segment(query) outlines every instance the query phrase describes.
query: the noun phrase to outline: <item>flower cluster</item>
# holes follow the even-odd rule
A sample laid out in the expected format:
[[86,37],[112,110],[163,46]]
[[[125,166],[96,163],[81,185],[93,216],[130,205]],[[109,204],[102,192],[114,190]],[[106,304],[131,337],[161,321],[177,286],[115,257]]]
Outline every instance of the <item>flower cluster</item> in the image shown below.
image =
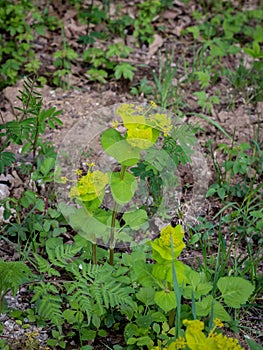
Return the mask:
[[108,182],[108,175],[98,171],[91,172],[90,169],[87,174],[87,175],[81,177],[78,181],[76,185],[77,186],[72,187],[70,191],[70,197],[73,198],[77,198],[81,200],[81,201],[88,202],[93,200],[99,197],[104,193],[104,189],[106,185]]
[[[158,113],[149,114],[152,108],[156,108],[156,105],[152,100],[150,108],[146,109],[141,106],[137,106],[133,104],[123,104],[117,108],[116,113],[122,118],[123,124],[126,128],[127,132],[126,138],[128,143],[135,147],[142,149],[146,149],[152,146],[157,140],[161,131],[166,137],[172,128],[171,120],[166,114],[162,114]],[[114,121],[113,126],[117,125]]]
[[214,321],[215,326],[209,333],[207,337],[204,333],[204,322],[197,320],[184,320],[183,323],[186,326],[185,337],[179,337],[176,341],[172,343],[168,346],[168,350],[178,350],[182,349],[199,350],[244,350],[238,343],[237,339],[225,336],[220,333],[215,333],[216,327],[221,327],[224,325],[220,320],[216,319]]
[[[176,227],[173,227],[169,224],[161,230],[160,235],[160,237],[155,239],[151,244],[154,251],[158,253],[163,259],[167,260],[171,260],[178,257],[181,253],[184,248],[185,248],[185,244],[183,241],[184,235],[184,231],[181,225],[177,225]],[[171,243],[173,247],[173,252],[171,248],[171,247]]]
[[184,232],[181,225],[177,229],[169,224],[161,230],[160,235],[159,241],[162,246],[169,246],[170,248],[171,243],[171,239],[174,247],[175,248],[177,248],[182,246],[185,247],[185,245],[182,240],[184,236]]
[[166,136],[167,136],[172,129],[171,120],[166,114],[163,114],[157,113],[155,114],[151,114],[150,117],[150,121],[152,122],[156,129],[157,129],[163,132],[165,137]]

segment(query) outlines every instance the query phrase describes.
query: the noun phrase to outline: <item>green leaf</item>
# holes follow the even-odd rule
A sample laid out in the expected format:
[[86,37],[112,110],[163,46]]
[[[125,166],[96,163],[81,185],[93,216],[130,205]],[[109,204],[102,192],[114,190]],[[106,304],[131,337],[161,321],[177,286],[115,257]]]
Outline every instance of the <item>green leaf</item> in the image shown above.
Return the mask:
[[137,70],[135,69],[137,68],[133,67],[128,63],[124,63],[126,62],[118,64],[115,68],[115,72],[114,74],[116,78],[116,79],[120,79],[122,77],[126,79],[132,80],[134,75],[133,71]]
[[245,304],[254,290],[254,287],[251,282],[248,281],[240,277],[221,277],[218,282],[217,285],[221,293],[225,303],[229,306],[235,308],[240,308],[241,304]]
[[87,341],[88,341],[92,340],[96,338],[96,331],[94,330],[82,328],[81,331],[81,339]]
[[199,273],[193,270],[189,273],[188,277],[190,281],[190,286],[186,286],[183,294],[187,299],[191,299],[192,297],[192,291],[194,294],[195,299],[199,299],[202,295],[206,295],[210,290],[211,292],[213,285],[209,282],[207,282],[205,274],[201,272]]
[[222,188],[218,188],[217,192],[219,197],[221,197],[219,198],[223,200],[225,196],[226,193],[224,188],[220,187]]
[[129,323],[125,326],[124,334],[124,338],[125,336],[126,341],[130,339],[135,335],[137,335],[138,331],[138,327],[135,324]]
[[121,164],[126,166],[130,166],[135,165],[140,157],[140,150],[134,147],[130,144],[121,136],[117,130],[110,128],[105,131],[101,136],[101,144],[106,153],[117,160]]
[[16,161],[15,154],[14,154],[10,152],[1,152],[0,157],[0,174],[3,173],[6,166],[9,166]]
[[92,317],[92,323],[96,329],[99,329],[100,327],[101,321],[99,317],[95,312],[94,315]]
[[44,175],[42,176],[47,176],[51,170],[52,170],[55,165],[56,160],[53,158],[45,158],[43,162],[40,167],[40,172]]
[[191,26],[187,28],[186,31],[193,34],[194,39],[197,40],[199,38],[200,34],[200,30],[198,26]]
[[115,172],[111,174],[110,178],[110,182],[109,182],[113,198],[117,203],[122,204],[128,203],[132,198],[137,187],[137,181],[135,177],[131,174],[127,172],[125,172],[123,179],[120,172]]
[[128,339],[127,343],[128,345],[132,345],[136,343],[137,342],[137,338],[132,337]]
[[209,87],[210,77],[211,79],[210,74],[208,71],[197,71],[199,72],[195,72],[200,83],[201,88],[203,89],[207,87],[208,85]]
[[134,265],[133,266],[137,281],[143,286],[152,288],[156,286],[159,286],[158,280],[152,275],[150,270],[151,268],[145,261],[137,259],[134,263]]
[[166,312],[168,312],[176,308],[177,305],[174,291],[166,290],[162,290],[164,291],[157,291],[155,294],[154,300],[156,304]]
[[138,316],[136,322],[139,328],[148,328],[151,324],[153,322],[152,318],[150,314],[146,314],[148,315],[142,315]]
[[23,154],[29,151],[31,147],[31,143],[30,142],[26,142],[22,148],[21,153]]
[[163,323],[167,321],[165,316],[162,312],[158,311],[153,313],[152,312],[152,316],[151,314],[153,321],[157,322],[161,322]]
[[207,198],[214,195],[216,192],[217,191],[216,188],[214,188],[210,187],[207,192],[206,194],[206,198]]
[[[153,265],[152,272],[153,276],[154,276],[160,280],[165,280],[168,282],[173,283],[172,265],[172,261],[170,261],[166,259],[161,259],[154,257],[154,258],[158,263]],[[181,284],[179,285],[188,283],[188,270],[191,270],[188,266],[177,260],[178,261],[174,261],[178,283]]]
[[148,349],[152,348],[154,344],[152,340],[149,336],[143,336],[138,338],[137,337],[137,342],[136,342],[138,346],[147,346]]
[[212,308],[212,302],[213,304],[213,310],[214,310],[213,314],[214,318],[218,318],[223,321],[232,321],[231,317],[224,308],[218,301],[213,300],[213,297],[210,295],[204,298],[200,302],[196,302],[196,314],[199,316],[207,316],[211,314]]
[[139,229],[142,224],[147,221],[148,217],[146,211],[142,209],[137,209],[139,210],[129,212],[125,212],[123,216],[123,219],[127,225],[128,225],[133,229]]
[[[84,238],[89,241],[95,243],[97,238],[104,238],[104,242],[106,242],[110,228],[103,222],[99,221],[98,216],[94,217],[84,208],[81,208],[76,210],[67,217],[71,226]],[[110,214],[104,212],[106,220]],[[65,215],[63,211],[61,212]]]
[[105,83],[107,82],[106,79],[108,77],[108,73],[105,70],[101,69],[91,68],[85,73],[89,76],[89,80],[93,81],[97,81],[104,84]]
[[136,298],[141,301],[141,302],[147,306],[152,305],[155,303],[154,300],[154,296],[155,292],[154,292],[153,288],[149,288],[142,287],[136,295]]
[[262,346],[254,341],[248,338],[246,338],[246,341],[250,348],[250,350],[262,350]]
[[65,320],[70,324],[74,324],[76,321],[75,312],[77,312],[69,309],[67,309],[63,311],[62,315]]
[[107,149],[114,145],[115,144],[123,140],[123,139],[119,132],[116,130],[112,128],[108,129],[101,135],[101,144],[104,150],[107,151]]

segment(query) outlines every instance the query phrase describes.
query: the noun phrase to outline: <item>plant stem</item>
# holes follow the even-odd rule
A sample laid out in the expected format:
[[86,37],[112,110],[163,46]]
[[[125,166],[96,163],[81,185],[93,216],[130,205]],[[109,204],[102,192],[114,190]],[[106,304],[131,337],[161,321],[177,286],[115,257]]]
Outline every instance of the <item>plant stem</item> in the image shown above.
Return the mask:
[[[168,320],[170,328],[172,328],[174,326],[175,318],[175,309],[171,309],[173,310],[170,310],[169,315],[169,322]],[[172,286],[170,282],[166,283],[168,284],[168,289],[172,292],[173,292],[172,290]]]
[[114,265],[114,240],[115,230],[115,226],[117,211],[117,204],[115,200],[114,204],[111,223],[110,241],[110,262],[109,260],[110,265]]
[[170,310],[169,315],[169,326],[170,328],[174,327],[175,323],[175,309],[171,309],[173,310]]
[[[118,205],[116,201],[114,201],[114,205],[112,214],[111,225],[110,239],[109,243],[110,247],[110,257],[109,261],[110,265],[114,265],[114,247],[115,243],[114,242],[116,217],[117,215],[117,211]],[[121,170],[121,177],[120,175],[121,180],[123,180],[125,175],[125,173],[127,166],[122,165]]]

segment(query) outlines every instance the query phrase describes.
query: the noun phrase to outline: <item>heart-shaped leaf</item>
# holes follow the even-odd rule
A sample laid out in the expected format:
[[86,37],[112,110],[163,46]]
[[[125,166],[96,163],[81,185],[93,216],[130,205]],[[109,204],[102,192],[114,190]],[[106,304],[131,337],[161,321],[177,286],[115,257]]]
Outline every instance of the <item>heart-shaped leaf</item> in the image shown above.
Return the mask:
[[164,291],[157,291],[155,294],[154,300],[158,306],[164,310],[165,312],[169,312],[170,310],[175,309],[177,305],[174,291],[166,290],[162,290]]
[[218,282],[217,285],[221,293],[225,303],[229,306],[235,308],[240,308],[241,304],[245,304],[252,293],[254,289],[254,287],[251,282],[240,277],[221,277]]
[[142,224],[146,221],[147,221],[148,217],[146,211],[142,209],[139,209],[135,211],[125,212],[123,216],[123,219],[127,225],[128,225],[133,229],[139,229]]
[[130,144],[121,136],[117,130],[111,128],[106,130],[101,136],[101,144],[103,148],[109,156],[113,157],[119,163],[126,166],[130,166],[135,165],[138,161],[140,157],[140,149],[134,147]]
[[110,181],[110,186],[113,198],[119,204],[124,204],[129,202],[132,198],[137,187],[137,181],[135,177],[131,174],[126,171],[123,179],[120,172],[115,172],[111,174]]

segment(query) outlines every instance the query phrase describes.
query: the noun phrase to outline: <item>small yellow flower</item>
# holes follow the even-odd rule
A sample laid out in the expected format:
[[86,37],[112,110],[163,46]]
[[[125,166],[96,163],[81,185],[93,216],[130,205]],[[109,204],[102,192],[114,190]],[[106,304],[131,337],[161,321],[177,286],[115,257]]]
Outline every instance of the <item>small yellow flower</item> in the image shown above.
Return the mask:
[[[85,202],[91,201],[101,196],[107,183],[108,183],[108,175],[98,171],[91,172],[90,169],[87,174],[79,179],[76,185],[77,186],[72,187],[70,191],[70,197],[76,197],[80,199]],[[88,165],[91,166],[91,164]]]
[[225,336],[221,334],[215,334],[213,337],[213,339],[217,347],[217,349],[232,350],[244,350],[239,344],[237,340],[237,339],[232,338]]
[[67,178],[68,177],[61,177],[61,182],[64,184],[68,183],[66,182],[69,181]]
[[112,128],[116,128],[120,125],[119,124],[118,120],[113,120],[111,126],[112,124]]
[[168,350],[178,350],[183,349],[185,348],[187,344],[185,338],[181,336],[179,338],[174,341],[176,342],[171,343],[168,348]]
[[157,104],[153,101],[150,101],[150,103],[153,108],[157,108]]
[[215,325],[215,326],[220,328],[224,327],[224,323],[219,319],[217,318],[216,317],[213,321]]
[[95,163],[93,162],[90,163],[86,162],[86,166],[90,167],[94,167],[95,165]]
[[183,320],[183,324],[188,328],[186,329],[194,333],[199,333],[199,332],[204,330],[204,322],[197,320],[185,320],[187,319]]
[[220,319],[216,318],[212,321],[214,322],[214,326],[210,331],[208,336],[211,337],[215,336],[214,335],[214,331],[215,333],[216,328],[222,328],[224,325]]
[[[184,320],[183,323],[186,326],[185,337],[180,337],[175,341],[168,346],[168,350],[177,350],[186,348],[192,350],[244,350],[239,344],[237,340],[233,338],[225,336],[222,334],[210,333],[208,337],[204,334],[204,322],[197,320]],[[222,323],[219,319],[215,319],[214,322],[216,324],[215,329],[217,325],[221,327]]]
[[152,120],[155,124],[157,129],[163,132],[166,137],[172,129],[171,120],[171,119],[167,114],[163,114],[157,113],[151,116]]
[[83,174],[83,171],[80,169],[76,169],[75,171],[75,175],[76,173],[79,177],[80,176]]

